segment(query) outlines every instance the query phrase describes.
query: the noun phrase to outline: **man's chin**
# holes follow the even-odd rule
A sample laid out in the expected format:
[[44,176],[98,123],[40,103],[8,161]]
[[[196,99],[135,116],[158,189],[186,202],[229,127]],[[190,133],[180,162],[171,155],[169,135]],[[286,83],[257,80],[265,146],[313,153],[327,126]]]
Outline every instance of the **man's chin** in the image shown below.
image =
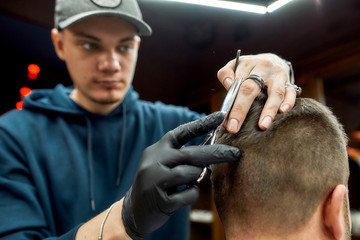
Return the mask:
[[103,92],[97,96],[94,96],[95,100],[100,104],[106,104],[104,105],[113,104],[119,103],[120,104],[123,100],[126,94],[126,91],[124,90],[109,90],[111,91],[107,91]]
[[123,98],[115,98],[117,99],[111,98],[113,99],[97,99],[96,102],[101,105],[110,105],[121,104],[121,103],[123,100]]

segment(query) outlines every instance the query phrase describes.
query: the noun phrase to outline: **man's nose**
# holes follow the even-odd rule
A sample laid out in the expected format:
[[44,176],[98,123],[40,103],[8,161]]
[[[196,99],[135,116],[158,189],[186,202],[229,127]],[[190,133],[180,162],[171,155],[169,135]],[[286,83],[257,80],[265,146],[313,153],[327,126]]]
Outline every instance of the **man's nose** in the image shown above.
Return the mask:
[[98,67],[100,71],[112,72],[116,72],[121,70],[120,60],[120,56],[116,52],[112,50],[105,53],[100,56],[98,64]]

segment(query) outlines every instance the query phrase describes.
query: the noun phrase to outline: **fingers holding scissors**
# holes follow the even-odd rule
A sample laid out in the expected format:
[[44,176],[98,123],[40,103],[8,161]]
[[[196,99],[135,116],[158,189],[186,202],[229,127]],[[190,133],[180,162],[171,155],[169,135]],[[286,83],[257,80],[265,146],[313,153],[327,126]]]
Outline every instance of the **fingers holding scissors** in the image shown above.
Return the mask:
[[231,68],[235,66],[235,60],[231,61],[223,68],[218,71],[218,78],[228,90],[228,84],[232,82],[232,77],[237,76],[246,76],[240,87],[238,95],[232,110],[229,116],[229,123],[226,127],[230,133],[234,133],[238,132],[253,101],[263,88],[268,92],[268,98],[259,120],[259,127],[264,130],[268,129],[278,111],[285,112],[291,109],[294,105],[297,92],[295,87],[285,84],[290,84],[289,67],[284,60],[273,54],[261,54],[257,55],[240,57],[239,64],[236,70],[236,73],[231,73]]
[[229,133],[233,133],[233,134],[238,132],[246,116],[246,115],[250,108],[252,103],[258,94],[260,90],[256,83],[252,81],[248,81],[244,79],[243,80],[238,91],[237,96],[229,114],[226,126],[225,126]]

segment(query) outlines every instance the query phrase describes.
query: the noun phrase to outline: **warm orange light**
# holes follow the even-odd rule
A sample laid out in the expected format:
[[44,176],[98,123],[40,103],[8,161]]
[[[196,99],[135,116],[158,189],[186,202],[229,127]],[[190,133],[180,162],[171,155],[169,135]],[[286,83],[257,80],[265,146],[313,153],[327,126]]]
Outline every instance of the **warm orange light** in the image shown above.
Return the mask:
[[38,77],[39,72],[40,74],[40,67],[38,65],[34,64],[30,64],[29,66],[28,64],[28,69],[27,76],[29,80],[36,80]]
[[356,131],[352,132],[351,137],[356,138],[354,139],[359,139],[360,141],[360,130],[358,131]]
[[22,110],[23,108],[23,103],[24,102],[20,101],[16,103],[16,107],[18,110]]
[[33,74],[29,72],[28,73],[27,75],[30,80],[35,80],[39,77],[38,76],[37,74]]
[[22,97],[24,97],[30,94],[32,91],[30,88],[26,87],[22,87],[20,90],[20,93]]
[[348,155],[350,158],[355,160],[360,159],[360,151],[358,149],[350,147],[347,147],[347,151]]
[[28,67],[28,72],[32,74],[36,74],[35,75],[39,74],[40,70],[40,67],[38,65],[34,64],[30,64]]

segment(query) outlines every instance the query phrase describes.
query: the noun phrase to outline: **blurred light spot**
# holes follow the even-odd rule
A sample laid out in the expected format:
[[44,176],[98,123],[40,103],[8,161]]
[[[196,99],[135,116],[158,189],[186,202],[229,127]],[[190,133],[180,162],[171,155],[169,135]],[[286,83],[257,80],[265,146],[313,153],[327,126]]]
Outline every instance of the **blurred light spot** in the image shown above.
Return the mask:
[[22,97],[24,97],[30,94],[32,91],[30,88],[26,87],[22,87],[20,90],[20,93]]
[[22,110],[23,108],[23,103],[24,102],[20,101],[16,103],[16,107],[18,110]]
[[30,64],[29,66],[28,64],[28,69],[27,76],[29,80],[36,80],[38,77],[39,72],[40,74],[40,67],[38,65],[34,64]]
[[28,67],[28,72],[32,74],[36,74],[35,75],[39,74],[40,70],[40,67],[38,65],[34,64],[30,64]]

